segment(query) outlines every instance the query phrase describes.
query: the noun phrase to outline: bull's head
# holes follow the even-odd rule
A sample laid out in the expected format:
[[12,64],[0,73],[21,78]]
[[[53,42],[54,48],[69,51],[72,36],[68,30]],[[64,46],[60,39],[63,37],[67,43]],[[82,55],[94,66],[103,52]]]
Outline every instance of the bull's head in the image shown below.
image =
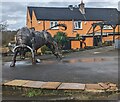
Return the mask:
[[32,36],[30,30],[26,27],[24,27],[18,31],[16,37],[16,45],[14,49],[13,48],[13,52],[18,51],[20,54],[21,58],[24,58],[25,57],[25,53],[29,50],[30,50],[32,54],[32,59],[34,56],[34,51],[33,51],[31,42]]
[[24,27],[18,31],[16,36],[17,44],[18,45],[25,44],[26,45],[30,45],[30,43],[28,43],[32,37],[30,29],[26,28],[28,27]]

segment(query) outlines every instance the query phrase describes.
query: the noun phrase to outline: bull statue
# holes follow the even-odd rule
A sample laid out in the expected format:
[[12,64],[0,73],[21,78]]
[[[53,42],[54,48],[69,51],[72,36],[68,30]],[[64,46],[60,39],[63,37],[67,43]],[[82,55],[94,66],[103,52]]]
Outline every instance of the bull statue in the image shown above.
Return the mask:
[[58,26],[63,27],[64,27],[64,30],[68,29],[67,28],[65,24],[60,24],[56,25],[46,30],[40,31],[41,32],[37,31],[36,32],[33,28],[31,29],[30,29],[26,27],[21,28],[17,33],[16,38],[16,45],[13,49],[14,54],[12,60],[12,64],[11,62],[10,67],[14,67],[16,62],[16,57],[19,52],[20,56],[21,56],[23,57],[20,57],[24,59],[25,57],[26,52],[29,52],[30,50],[32,57],[32,64],[36,64],[35,54],[35,50],[36,51],[41,47],[44,45],[45,45],[49,48],[50,48],[52,52],[56,57],[57,58],[62,58],[59,48],[57,44],[54,40],[51,35],[47,30],[51,30],[50,29]]

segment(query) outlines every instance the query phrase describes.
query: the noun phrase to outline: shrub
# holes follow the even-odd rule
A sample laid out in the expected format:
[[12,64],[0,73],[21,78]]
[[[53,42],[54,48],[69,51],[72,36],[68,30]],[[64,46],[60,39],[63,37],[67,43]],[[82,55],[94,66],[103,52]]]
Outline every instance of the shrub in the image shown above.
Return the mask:
[[45,51],[50,51],[50,49],[45,45],[41,47],[41,53],[44,54],[47,52]]
[[67,34],[63,32],[57,32],[55,36],[54,34],[54,39],[58,44],[59,48],[60,46],[62,50],[65,46],[65,45],[68,41]]
[[17,32],[15,31],[7,31],[5,32],[6,31],[2,32],[2,46],[7,46],[10,41],[14,41],[14,38]]
[[110,41],[105,41],[103,44],[103,46],[112,46],[112,43],[114,42]]

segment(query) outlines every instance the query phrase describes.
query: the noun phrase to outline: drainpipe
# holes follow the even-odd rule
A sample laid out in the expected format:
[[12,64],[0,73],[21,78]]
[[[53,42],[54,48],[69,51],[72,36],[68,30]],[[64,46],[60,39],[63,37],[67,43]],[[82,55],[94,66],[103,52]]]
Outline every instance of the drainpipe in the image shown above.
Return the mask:
[[32,20],[30,21],[31,23],[31,29],[32,27]]
[[45,21],[43,21],[43,30],[45,30]]
[[74,32],[74,19],[72,19],[72,35]]

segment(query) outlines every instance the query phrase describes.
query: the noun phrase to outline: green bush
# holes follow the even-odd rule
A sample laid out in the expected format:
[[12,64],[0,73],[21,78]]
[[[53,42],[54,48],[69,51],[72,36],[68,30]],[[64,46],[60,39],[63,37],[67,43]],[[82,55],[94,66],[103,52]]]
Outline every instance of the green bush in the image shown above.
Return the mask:
[[78,40],[82,40],[82,36],[79,35],[81,34],[76,34],[76,38],[74,39]]
[[10,41],[14,41],[14,38],[17,32],[18,31],[5,31],[3,32],[2,33],[2,46],[7,46]]
[[85,49],[88,50],[96,48],[96,46],[86,46]]
[[111,41],[105,41],[103,44],[103,46],[112,46],[113,42]]
[[50,49],[45,45],[41,47],[41,52],[42,54],[46,54],[46,51],[50,51]]
[[67,34],[63,32],[57,32],[55,36],[54,34],[54,39],[58,44],[59,48],[60,46],[62,50],[65,46],[65,45],[68,41]]

